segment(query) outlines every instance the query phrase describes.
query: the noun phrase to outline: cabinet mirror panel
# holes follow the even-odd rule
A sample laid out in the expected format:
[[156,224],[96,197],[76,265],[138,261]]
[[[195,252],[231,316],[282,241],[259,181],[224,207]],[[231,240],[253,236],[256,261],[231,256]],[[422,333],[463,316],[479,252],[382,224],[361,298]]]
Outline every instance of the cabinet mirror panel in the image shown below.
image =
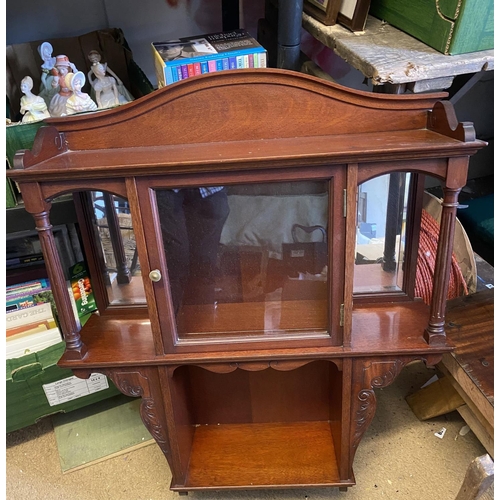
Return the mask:
[[354,293],[361,294],[403,291],[403,266],[405,253],[408,195],[411,173],[396,172],[373,178],[359,185],[358,192],[356,246],[354,280]]
[[108,296],[109,305],[137,305],[146,303],[145,295],[137,249],[128,200],[107,192],[99,192],[95,191],[90,194],[93,213],[95,234],[101,255],[101,273]]
[[156,200],[179,339],[197,339],[218,337],[231,338],[274,336],[280,338],[305,335],[328,336],[328,254],[327,245],[329,200],[328,195],[328,181],[308,181],[304,182],[288,182],[174,190],[156,189]]

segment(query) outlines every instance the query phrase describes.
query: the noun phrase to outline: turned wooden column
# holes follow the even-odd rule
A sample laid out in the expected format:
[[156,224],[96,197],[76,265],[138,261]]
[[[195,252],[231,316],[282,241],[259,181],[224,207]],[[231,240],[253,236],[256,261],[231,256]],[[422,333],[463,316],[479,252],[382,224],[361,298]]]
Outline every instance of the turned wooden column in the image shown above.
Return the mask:
[[54,298],[57,305],[57,311],[60,325],[66,344],[66,351],[69,359],[83,359],[87,353],[87,349],[81,340],[79,333],[80,326],[75,317],[71,300],[66,283],[66,279],[62,268],[49,219],[51,204],[47,202],[40,202],[38,184],[20,184],[26,210],[33,216],[41,245],[49,280]]
[[443,345],[446,343],[445,324],[445,312],[450,276],[455,228],[456,215],[458,204],[458,198],[461,188],[453,188],[445,187],[442,208],[440,230],[433,281],[433,290],[431,304],[431,313],[429,323],[424,335],[429,345]]

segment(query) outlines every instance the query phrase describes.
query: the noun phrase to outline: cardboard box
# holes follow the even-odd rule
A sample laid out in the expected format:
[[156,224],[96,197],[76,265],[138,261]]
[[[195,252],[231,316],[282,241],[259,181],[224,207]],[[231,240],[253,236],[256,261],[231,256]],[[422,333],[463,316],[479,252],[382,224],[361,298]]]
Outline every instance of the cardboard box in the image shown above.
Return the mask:
[[447,55],[454,55],[490,49],[494,48],[494,0],[371,0],[370,14],[417,38],[426,44]]
[[[6,89],[10,112],[9,116],[12,121],[20,121],[20,100],[22,96],[20,89],[21,80],[26,76],[31,76],[33,80],[33,92],[37,95],[41,80],[41,68],[42,60],[38,52],[38,48],[42,42],[50,42],[53,48],[53,56],[64,54],[75,64],[77,69],[87,75],[91,68],[91,64],[87,56],[91,50],[96,50],[102,55],[102,62],[107,63],[109,68],[121,79],[124,85],[134,97],[138,98],[153,91],[153,87],[143,72],[133,60],[132,52],[127,44],[122,30],[115,28],[95,31],[76,37],[53,39],[48,39],[6,46],[7,67],[6,76]],[[90,86],[88,80],[82,90],[90,95]]]
[[77,379],[70,370],[58,368],[57,363],[65,350],[65,343],[61,342],[36,353],[29,354],[19,358],[10,359],[6,360],[6,431],[11,432],[36,423],[40,418],[59,412],[68,412],[111,397],[120,394],[118,390],[108,378],[101,375],[93,377],[87,380]]

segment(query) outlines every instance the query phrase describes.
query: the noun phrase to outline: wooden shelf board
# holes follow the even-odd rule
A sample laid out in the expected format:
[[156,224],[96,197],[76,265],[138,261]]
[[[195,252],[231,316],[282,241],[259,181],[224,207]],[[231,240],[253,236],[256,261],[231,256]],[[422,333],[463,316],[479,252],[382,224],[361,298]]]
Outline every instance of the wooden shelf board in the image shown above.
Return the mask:
[[[348,143],[345,134],[284,138],[265,141],[259,140],[237,141],[233,143],[218,142],[201,144],[173,145],[75,151],[71,150],[45,160],[24,170],[18,169],[9,170],[7,174],[25,182],[34,176],[39,180],[49,180],[60,175],[61,167],[74,178],[121,177],[133,168],[135,175],[174,174],[190,172],[195,169],[199,172],[213,172],[215,162],[218,170],[232,169],[265,168],[275,165],[286,167],[290,165],[293,158],[310,165],[348,162],[353,160],[360,161],[380,160],[384,158],[394,160],[414,157],[415,153],[434,158],[441,156],[469,154],[483,145],[481,141],[462,142],[427,129],[393,131],[350,134]],[[304,160],[304,150],[315,151]],[[206,158],[216,158],[208,162]]]
[[[281,348],[265,349],[248,343],[242,346],[240,350],[228,352],[193,352],[159,355],[155,355],[151,326],[146,308],[116,308],[101,315],[93,314],[81,331],[81,336],[89,351],[84,360],[70,360],[63,355],[59,366],[73,369],[109,366],[120,366],[176,364],[190,364],[208,362],[256,360],[260,359],[315,358],[351,357],[378,354],[383,355],[406,354],[431,354],[452,351],[452,344],[445,346],[431,347],[425,342],[423,336],[430,310],[422,301],[354,306],[352,325],[352,347],[335,346],[311,347],[305,336],[302,348]],[[228,344],[228,349],[232,346],[239,347],[234,344]]]
[[323,422],[306,422],[284,423],[204,425],[198,426],[195,432],[185,490],[200,487],[236,487],[240,486],[261,487],[318,484],[330,485],[339,484],[339,474],[329,421]]

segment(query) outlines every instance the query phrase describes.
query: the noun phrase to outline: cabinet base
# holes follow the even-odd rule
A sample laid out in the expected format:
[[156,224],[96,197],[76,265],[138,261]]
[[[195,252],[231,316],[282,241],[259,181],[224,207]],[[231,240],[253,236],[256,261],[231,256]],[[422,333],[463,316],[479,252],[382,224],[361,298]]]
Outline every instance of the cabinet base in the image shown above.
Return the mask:
[[171,485],[172,490],[180,492],[199,489],[236,489],[289,488],[319,486],[331,487],[336,486],[343,487],[352,486],[354,482],[341,481],[340,478],[330,423],[326,421],[308,422],[245,424],[202,425],[196,426],[185,485]]

